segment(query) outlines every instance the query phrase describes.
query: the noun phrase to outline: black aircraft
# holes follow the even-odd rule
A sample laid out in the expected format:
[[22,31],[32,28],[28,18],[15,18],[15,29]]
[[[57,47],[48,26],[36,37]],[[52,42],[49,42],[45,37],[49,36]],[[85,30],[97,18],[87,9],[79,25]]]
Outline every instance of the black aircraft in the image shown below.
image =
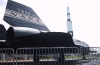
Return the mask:
[[5,11],[4,20],[5,21],[12,26],[7,30],[6,39],[6,43],[7,47],[15,48],[24,47],[74,47],[75,45],[70,34],[61,32],[50,32],[48,28],[46,26],[34,11],[33,9],[24,5],[18,3],[11,0],[8,0],[7,6]]
[[[4,16],[4,19],[2,19],[10,25],[10,26],[8,30],[6,31],[3,25],[0,25],[0,29],[4,29],[1,31],[0,30],[0,35],[3,35],[2,39],[0,41],[0,45],[1,43],[0,48],[4,47],[2,45],[2,43],[5,43],[3,44],[5,47],[9,47],[15,49],[25,47],[78,47],[78,48],[82,47],[85,48],[89,53],[89,49],[88,49],[84,47],[89,47],[88,44],[85,43],[75,39],[74,40],[72,36],[73,32],[72,30],[68,29],[68,33],[60,32],[50,32],[50,31],[47,27],[42,21],[32,8],[29,7],[19,3],[15,2],[11,0],[8,0]],[[69,29],[72,24],[70,26],[71,21],[69,17],[67,22],[69,27]],[[70,17],[70,13],[68,8],[67,16]],[[2,32],[3,30],[4,32],[4,33]]]
[[5,44],[6,40],[6,30],[4,26],[5,25],[0,24],[0,48],[5,48],[6,46],[6,42]]

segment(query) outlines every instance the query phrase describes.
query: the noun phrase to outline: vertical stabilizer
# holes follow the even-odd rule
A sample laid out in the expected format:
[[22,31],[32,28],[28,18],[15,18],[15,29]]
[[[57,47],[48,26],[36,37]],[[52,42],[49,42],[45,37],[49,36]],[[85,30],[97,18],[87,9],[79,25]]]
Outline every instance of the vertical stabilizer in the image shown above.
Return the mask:
[[47,27],[35,12],[33,9],[27,6],[20,3],[14,2],[16,1],[8,0],[7,5],[5,11],[5,12],[3,20],[9,24],[9,25],[19,27],[27,27],[37,29],[41,31],[50,31]]
[[67,23],[68,33],[72,35],[73,37],[73,34],[72,23],[70,16],[70,13],[68,5],[67,7]]

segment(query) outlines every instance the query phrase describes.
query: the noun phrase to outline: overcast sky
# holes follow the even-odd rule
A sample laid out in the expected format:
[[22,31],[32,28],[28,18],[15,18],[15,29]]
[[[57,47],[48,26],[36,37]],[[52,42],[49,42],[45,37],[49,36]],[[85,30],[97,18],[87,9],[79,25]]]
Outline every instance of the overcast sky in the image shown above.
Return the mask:
[[[51,31],[63,32],[67,32],[67,2],[70,9],[71,17],[73,28],[74,34],[74,38],[81,40],[89,44],[89,46],[95,47],[97,47],[95,46],[100,47],[100,28],[99,30],[100,26],[100,0],[68,0],[70,1],[66,0],[13,0],[15,1],[23,4],[33,8],[34,10],[38,15]],[[6,24],[5,25],[5,21],[3,21],[3,18],[4,14],[7,1],[8,0],[0,0],[0,24],[4,24],[6,27],[6,28],[10,27]]]

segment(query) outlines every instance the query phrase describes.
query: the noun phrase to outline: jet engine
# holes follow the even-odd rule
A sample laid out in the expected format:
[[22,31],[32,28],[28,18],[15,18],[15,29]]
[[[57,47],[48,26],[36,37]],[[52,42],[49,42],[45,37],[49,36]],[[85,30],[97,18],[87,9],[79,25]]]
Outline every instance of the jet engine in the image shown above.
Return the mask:
[[72,38],[70,34],[66,33],[58,32],[45,32],[45,33],[38,31],[40,30],[34,29],[23,27],[10,27],[7,32],[6,39],[6,45],[9,47],[15,48],[24,47],[74,47],[75,45]]

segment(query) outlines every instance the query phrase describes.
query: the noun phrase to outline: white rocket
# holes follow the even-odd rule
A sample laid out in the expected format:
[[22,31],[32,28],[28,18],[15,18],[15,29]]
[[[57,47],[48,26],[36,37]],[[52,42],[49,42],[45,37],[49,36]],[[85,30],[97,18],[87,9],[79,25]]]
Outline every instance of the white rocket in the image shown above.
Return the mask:
[[[72,37],[73,37],[73,33],[72,22],[70,17],[71,15],[70,16],[70,11],[68,5],[67,6],[67,27],[68,33],[72,35]],[[75,44],[76,45],[83,47],[89,47],[89,45],[88,44],[84,42],[73,38],[73,39],[73,41]]]
[[68,33],[72,35],[73,38],[73,33],[72,22],[70,17],[70,13],[68,5],[67,8],[67,27]]

